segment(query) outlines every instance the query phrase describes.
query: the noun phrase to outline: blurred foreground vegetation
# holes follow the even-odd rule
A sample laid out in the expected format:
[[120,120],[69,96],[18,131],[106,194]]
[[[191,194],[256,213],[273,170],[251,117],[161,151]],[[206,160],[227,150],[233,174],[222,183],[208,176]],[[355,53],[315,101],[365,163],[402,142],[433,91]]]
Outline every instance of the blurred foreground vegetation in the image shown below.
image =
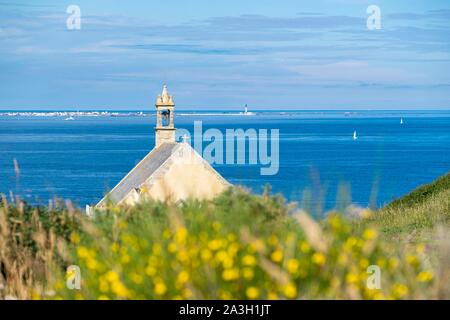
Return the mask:
[[[376,212],[361,208],[357,216],[347,217],[344,212],[328,212],[325,219],[316,221],[292,204],[286,204],[282,197],[267,194],[256,196],[238,188],[231,189],[212,201],[189,201],[176,205],[152,202],[145,202],[133,208],[111,207],[88,218],[69,203],[48,207],[30,207],[17,199],[9,204],[4,197],[0,209],[0,298],[35,299],[326,299],[449,299],[449,269],[450,243],[449,234],[450,196],[449,175],[433,185],[424,187]],[[74,275],[66,272],[69,265],[78,265],[81,271],[81,290],[68,290],[65,279]],[[371,265],[379,266],[381,273],[380,289],[373,288],[372,273]]]

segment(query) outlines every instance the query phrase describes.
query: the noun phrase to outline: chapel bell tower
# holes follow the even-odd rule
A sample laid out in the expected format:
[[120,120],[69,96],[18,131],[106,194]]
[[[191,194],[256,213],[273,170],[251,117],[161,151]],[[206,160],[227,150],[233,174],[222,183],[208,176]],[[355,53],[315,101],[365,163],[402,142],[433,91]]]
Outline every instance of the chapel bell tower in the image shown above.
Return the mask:
[[156,148],[166,142],[173,143],[175,142],[175,137],[174,116],[174,109],[175,105],[173,101],[173,97],[169,95],[167,89],[167,87],[164,83],[162,94],[157,96],[156,105],[156,113],[157,121],[155,131],[155,146]]

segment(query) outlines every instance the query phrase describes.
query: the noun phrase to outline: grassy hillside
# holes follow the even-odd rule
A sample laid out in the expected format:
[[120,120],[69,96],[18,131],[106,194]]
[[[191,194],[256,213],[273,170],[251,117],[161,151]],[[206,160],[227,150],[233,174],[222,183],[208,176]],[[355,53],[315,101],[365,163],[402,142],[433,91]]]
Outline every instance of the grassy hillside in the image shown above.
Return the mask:
[[387,235],[400,237],[407,235],[413,238],[429,238],[435,228],[439,226],[444,228],[449,226],[450,220],[450,173],[431,183],[420,187],[403,197],[394,201],[383,208],[369,219],[372,224],[381,228]]
[[420,205],[430,200],[434,196],[441,193],[450,191],[450,172],[429,184],[424,185],[416,189],[407,195],[390,203],[385,209],[393,209],[406,208]]
[[[85,217],[69,204],[53,208],[32,208],[18,201],[13,206],[4,200],[0,206],[0,297],[51,299],[263,299],[366,299],[449,298],[447,288],[448,269],[439,259],[430,264],[430,252],[422,243],[405,247],[401,242],[387,241],[379,235],[373,219],[363,228],[354,228],[353,223],[337,212],[318,222],[309,217],[307,213],[285,203],[283,197],[267,195],[256,196],[239,189],[232,189],[212,201],[190,201],[177,205],[153,202],[143,203],[133,208],[110,207],[104,212],[98,212],[94,218]],[[71,265],[80,266],[82,279],[81,290],[68,290],[65,279],[73,277],[73,273],[66,274],[66,268]],[[381,269],[381,288],[373,288],[367,285],[371,273],[368,269],[373,264]]]

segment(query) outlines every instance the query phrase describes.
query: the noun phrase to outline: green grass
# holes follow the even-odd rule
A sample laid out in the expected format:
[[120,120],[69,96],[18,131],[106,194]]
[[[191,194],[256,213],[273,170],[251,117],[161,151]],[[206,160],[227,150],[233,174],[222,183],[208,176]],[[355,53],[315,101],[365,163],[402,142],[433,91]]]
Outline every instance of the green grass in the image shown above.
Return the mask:
[[421,186],[402,198],[395,200],[386,206],[385,209],[392,209],[409,208],[420,205],[428,201],[438,194],[448,192],[450,189],[450,173],[449,173],[428,184]]
[[420,239],[429,241],[433,234],[434,229],[439,226],[448,227],[450,222],[450,174],[443,176],[431,183],[420,187],[403,197],[392,202],[374,214],[365,223],[379,227],[387,236],[401,238]]

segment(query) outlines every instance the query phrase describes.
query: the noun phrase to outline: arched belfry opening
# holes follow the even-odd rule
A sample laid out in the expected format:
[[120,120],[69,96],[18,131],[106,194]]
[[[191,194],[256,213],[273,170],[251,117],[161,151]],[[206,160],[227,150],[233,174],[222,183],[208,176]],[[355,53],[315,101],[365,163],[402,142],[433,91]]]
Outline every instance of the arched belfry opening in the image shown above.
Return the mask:
[[164,143],[168,142],[171,143],[175,143],[175,137],[174,116],[174,109],[175,105],[173,101],[173,97],[168,94],[167,86],[164,84],[162,94],[157,96],[156,107],[156,113],[157,121],[155,131],[155,144],[157,148]]
[[[142,200],[149,199],[176,203],[181,200],[192,199],[212,199],[227,189],[230,185],[188,142],[188,136],[184,135],[183,142],[175,142],[174,105],[173,97],[168,94],[167,88],[164,84],[162,94],[157,97],[156,104],[156,146],[96,205],[97,209],[107,209],[111,202],[120,205],[133,206]],[[86,213],[93,213],[91,207],[87,206]]]

